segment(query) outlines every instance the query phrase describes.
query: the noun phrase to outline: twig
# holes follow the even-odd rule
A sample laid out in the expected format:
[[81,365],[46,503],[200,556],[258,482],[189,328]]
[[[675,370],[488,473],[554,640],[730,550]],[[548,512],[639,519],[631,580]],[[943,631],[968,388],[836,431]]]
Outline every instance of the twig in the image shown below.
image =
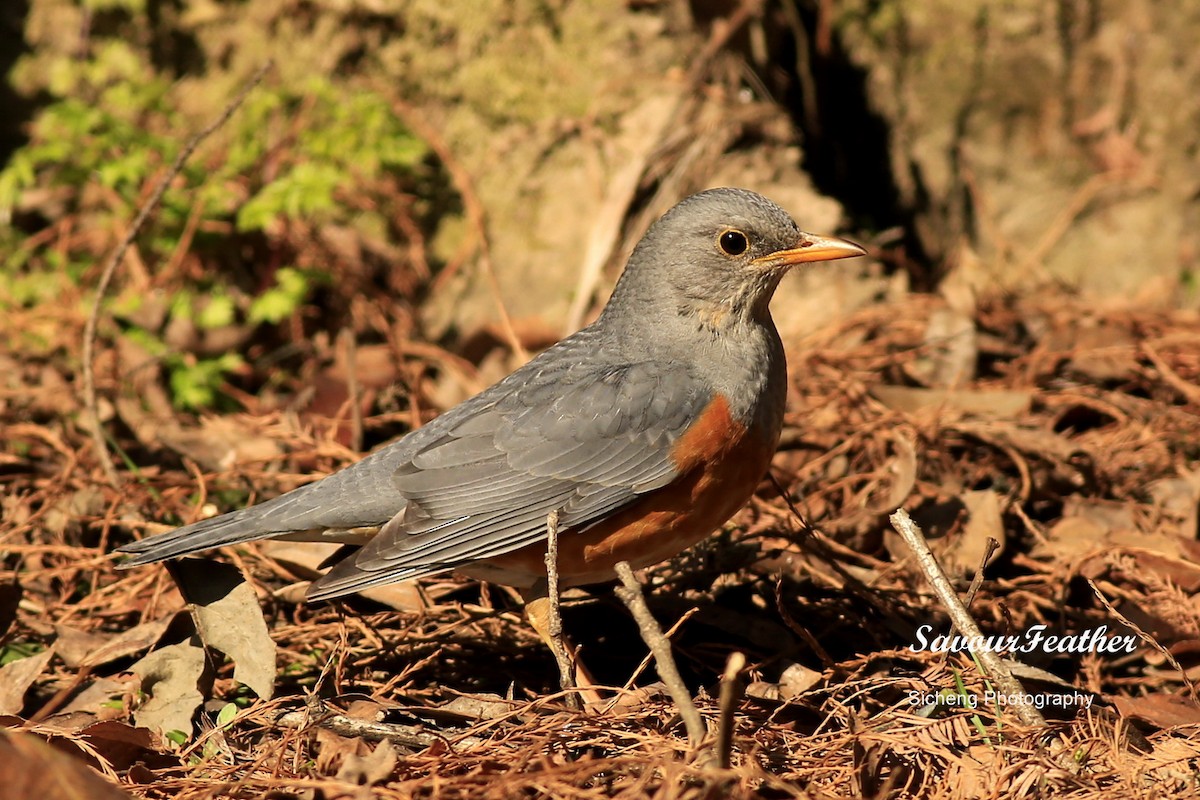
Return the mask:
[[1179,393],[1188,404],[1200,404],[1200,387],[1186,381],[1174,370],[1167,363],[1149,341],[1141,341],[1140,347],[1165,382]]
[[[653,660],[653,654],[648,652],[641,661],[637,667],[623,685],[622,689],[628,691],[633,687],[636,681]],[[675,621],[669,629],[664,634],[667,639],[671,640],[682,626],[700,610],[693,606]],[[620,702],[620,697],[614,697],[606,710],[609,711]]]
[[[274,718],[274,724],[280,727],[301,730],[316,726],[346,737],[378,741],[386,738],[404,746],[423,749],[447,741],[445,736],[428,733],[429,725],[406,725],[358,719],[337,713],[313,713],[310,709],[285,711]],[[486,740],[478,737],[468,736],[458,739],[456,743],[468,747],[487,744]]]
[[1170,650],[1165,647],[1152,636],[1115,608],[1092,579],[1086,578],[1087,583],[1097,598],[1111,615],[1131,630],[1148,645],[1161,655],[1179,674],[1181,679],[1186,686],[1193,700],[1198,699],[1197,687],[1188,674]]
[[693,58],[687,77],[690,85],[695,86],[699,85],[710,62],[732,38],[752,17],[761,15],[763,4],[760,0],[743,0],[729,16],[714,21],[708,40],[697,54]]
[[138,212],[126,233],[103,267],[97,286],[93,305],[85,325],[82,346],[82,374],[86,419],[96,453],[109,484],[115,487],[119,484],[119,477],[109,455],[100,419],[95,384],[94,352],[97,327],[107,289],[119,264],[136,237],[160,202],[170,184],[181,171],[186,162],[204,140],[226,123],[252,90],[259,84],[274,62],[267,60],[225,108],[220,115],[193,136],[185,145]]
[[613,590],[629,609],[637,624],[642,638],[654,655],[657,671],[673,699],[687,729],[690,745],[697,750],[706,737],[707,729],[679,673],[672,654],[670,644],[647,607],[641,588],[628,562],[622,561],[615,564],[615,570],[622,584]]
[[775,590],[776,607],[785,625],[804,640],[817,656],[825,667],[831,667],[836,663],[813,634],[806,628],[798,623],[787,608],[784,602],[783,591],[783,580],[782,576],[776,581]]
[[576,709],[582,709],[581,698],[576,691],[572,662],[563,639],[563,629],[561,617],[558,565],[558,534],[559,512],[553,509],[547,516],[547,551],[544,557],[547,574],[547,642],[556,660],[560,674],[559,683],[569,706]]
[[[913,552],[921,569],[948,613],[952,622],[966,637],[983,639],[982,633],[954,590],[949,579],[929,547],[922,532],[904,509],[898,509],[890,518],[892,525]],[[995,680],[1002,692],[1011,698],[1022,697],[1027,693],[996,652],[984,647],[977,651],[972,651],[978,662]],[[1028,703],[1014,702],[1017,714],[1022,723],[1032,726],[1045,726],[1045,720],[1035,707]]]
[[982,558],[970,585],[963,605],[969,610],[982,584],[985,568],[989,563],[993,555],[999,546],[999,541],[992,537],[988,537],[986,541],[985,552]]
[[735,650],[729,657],[721,681],[719,704],[720,712],[717,732],[716,749],[718,765],[721,769],[730,769],[731,761],[736,706],[743,690],[738,675],[745,666],[746,660],[744,654]]
[[[803,538],[801,544],[831,568],[842,580],[847,589],[870,602],[886,615],[896,621],[900,621],[888,598],[864,583],[844,567],[841,559],[861,556],[836,542],[828,539],[808,522],[774,474],[768,471],[767,476],[790,512],[800,525],[798,532]],[[797,626],[788,626],[812,646],[815,642]],[[828,664],[833,663],[818,645],[812,649]],[[781,603],[778,608],[784,610]]]
[[[982,584],[985,569],[995,551],[999,546],[999,541],[989,536],[985,546],[985,552],[976,571],[963,602],[964,608],[969,610]],[[952,653],[948,650],[943,655],[942,662],[948,661]],[[958,629],[957,625],[952,624],[950,634],[951,638]]]

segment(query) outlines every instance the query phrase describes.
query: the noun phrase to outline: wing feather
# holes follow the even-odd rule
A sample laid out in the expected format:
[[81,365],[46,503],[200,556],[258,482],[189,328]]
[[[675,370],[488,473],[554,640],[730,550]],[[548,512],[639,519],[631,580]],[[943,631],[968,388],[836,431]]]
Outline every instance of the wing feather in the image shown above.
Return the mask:
[[128,565],[152,562],[218,546],[276,536],[303,537],[309,532],[379,528],[379,534],[313,586],[312,597],[331,597],[382,583],[433,574],[517,549],[545,537],[545,516],[559,509],[565,532],[581,530],[677,477],[670,449],[713,398],[677,361],[596,364],[595,330],[586,329],[553,347],[491,388],[438,417],[429,424],[346,469],[270,501],[122,547],[135,555]]

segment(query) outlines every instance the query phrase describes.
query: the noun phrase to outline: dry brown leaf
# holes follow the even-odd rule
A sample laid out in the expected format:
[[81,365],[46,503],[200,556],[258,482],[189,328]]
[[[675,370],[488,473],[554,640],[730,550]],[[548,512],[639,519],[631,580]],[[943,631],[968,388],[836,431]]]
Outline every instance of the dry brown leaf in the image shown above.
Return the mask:
[[104,491],[98,487],[88,486],[66,494],[52,501],[44,512],[42,518],[42,526],[53,535],[59,536],[73,526],[77,527],[80,523],[81,518],[99,516],[103,514],[107,501]]
[[925,333],[923,357],[908,369],[924,385],[942,388],[953,388],[967,384],[975,377],[978,357],[978,347],[975,316],[953,308],[939,308],[930,313]]
[[1200,726],[1200,706],[1192,699],[1172,694],[1155,693],[1133,697],[1119,696],[1111,696],[1107,698],[1118,710],[1124,716],[1142,720],[1161,728],[1169,728],[1183,726]]
[[127,694],[129,681],[110,678],[99,678],[91,681],[85,689],[73,697],[60,713],[67,714],[83,712],[91,715],[94,720],[116,719],[125,715],[126,711],[122,705],[116,705],[112,702]]
[[511,713],[516,705],[514,702],[493,694],[478,694],[476,695],[461,695],[440,706],[437,710],[439,715],[450,714],[463,721],[473,721],[499,718]]
[[321,726],[315,726],[314,733],[316,744],[315,763],[316,771],[322,775],[334,774],[342,768],[351,757],[361,757],[366,751],[366,742],[360,738],[348,738]]
[[0,714],[19,714],[24,706],[24,694],[42,673],[54,654],[54,648],[50,647],[32,656],[14,661],[0,668]]
[[64,625],[54,625],[55,637],[55,649],[66,665],[73,669],[84,663],[88,656],[107,641],[110,637],[101,634],[97,634]]
[[138,761],[147,758],[159,748],[154,733],[146,728],[136,728],[124,722],[109,720],[96,722],[78,731],[77,736],[83,742],[98,756],[117,769],[126,769]]
[[931,409],[943,412],[956,412],[966,415],[1001,418],[1015,418],[1028,411],[1033,397],[1033,391],[1024,391],[949,389],[935,389],[885,385],[872,387],[871,392],[878,400],[890,408],[909,414]]
[[[277,561],[285,568],[299,577],[311,580],[322,574],[318,567],[335,551],[330,545],[317,542],[297,542],[269,540],[259,545],[263,554]],[[398,611],[419,611],[428,607],[422,591],[415,582],[407,581],[364,589],[356,594]],[[288,593],[275,595],[296,602],[302,602],[307,586],[285,588]]]
[[1186,473],[1177,478],[1160,479],[1149,484],[1147,490],[1160,512],[1161,524],[1174,524],[1178,535],[1183,539],[1194,541],[1198,534],[1198,512],[1200,512],[1200,471],[1195,470]]
[[336,776],[340,780],[363,787],[373,786],[382,783],[392,775],[398,762],[398,755],[395,747],[385,738],[371,752],[365,755],[354,753],[347,754]]
[[122,800],[129,800],[130,796],[79,761],[57,750],[38,738],[28,734],[0,729],[0,784],[3,788],[3,796],[18,800]]
[[911,493],[916,481],[918,469],[918,459],[916,449],[911,438],[896,430],[890,438],[896,454],[887,465],[888,471],[892,473],[893,479],[886,498],[881,506],[876,505],[875,510],[884,513],[889,513],[904,503]]
[[134,710],[133,717],[138,726],[165,733],[180,731],[190,735],[193,729],[192,718],[205,699],[199,685],[206,668],[206,656],[198,637],[193,636],[188,640],[156,650],[134,664],[130,669],[141,678],[142,690],[151,696],[142,705]]
[[168,425],[158,432],[157,439],[166,446],[210,470],[229,470],[241,463],[267,461],[278,458],[283,452],[280,442],[245,424],[242,418],[234,416],[221,417],[207,417],[202,420],[199,428],[186,429],[176,424]]
[[159,641],[173,620],[174,615],[157,620],[142,623],[119,634],[100,646],[83,660],[82,664],[89,667],[99,666],[147,650]]
[[780,694],[783,699],[791,699],[807,691],[820,683],[823,677],[822,673],[808,668],[798,663],[793,663],[781,673],[779,683]]
[[182,592],[191,605],[191,610],[199,637],[204,644],[225,654],[235,663],[234,678],[249,687],[262,698],[269,699],[273,694],[276,669],[276,646],[270,635],[256,595],[235,567],[208,559],[189,558],[177,562],[173,570]]
[[961,536],[955,539],[950,557],[957,566],[960,574],[969,574],[979,569],[987,552],[989,539],[993,539],[999,545],[989,560],[990,564],[1003,553],[1006,545],[1006,537],[1001,510],[1001,497],[997,492],[990,490],[964,492],[960,497],[968,512],[968,516]]
[[[1140,569],[1163,580],[1168,580],[1186,592],[1191,593],[1200,590],[1200,565],[1171,555],[1165,552],[1138,548],[1122,547],[1111,552],[1105,557],[1129,556]],[[1171,542],[1162,542],[1166,548],[1171,549]],[[1081,573],[1086,574],[1086,566],[1081,568]]]

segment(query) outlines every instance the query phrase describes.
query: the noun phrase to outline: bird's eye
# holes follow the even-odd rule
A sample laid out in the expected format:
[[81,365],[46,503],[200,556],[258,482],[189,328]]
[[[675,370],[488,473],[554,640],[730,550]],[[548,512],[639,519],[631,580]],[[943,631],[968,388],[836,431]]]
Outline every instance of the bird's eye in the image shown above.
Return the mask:
[[718,244],[721,250],[726,254],[730,256],[739,256],[746,252],[749,246],[749,243],[746,235],[740,231],[734,230],[727,230],[718,236]]

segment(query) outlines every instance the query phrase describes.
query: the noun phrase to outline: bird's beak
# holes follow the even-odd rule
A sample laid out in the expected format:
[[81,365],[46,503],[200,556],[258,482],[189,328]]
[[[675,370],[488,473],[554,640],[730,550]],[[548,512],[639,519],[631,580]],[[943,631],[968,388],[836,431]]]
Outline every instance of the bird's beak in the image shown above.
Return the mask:
[[842,239],[821,237],[805,233],[797,246],[754,259],[751,263],[766,269],[786,269],[805,263],[840,259],[866,255],[866,250],[857,244]]

